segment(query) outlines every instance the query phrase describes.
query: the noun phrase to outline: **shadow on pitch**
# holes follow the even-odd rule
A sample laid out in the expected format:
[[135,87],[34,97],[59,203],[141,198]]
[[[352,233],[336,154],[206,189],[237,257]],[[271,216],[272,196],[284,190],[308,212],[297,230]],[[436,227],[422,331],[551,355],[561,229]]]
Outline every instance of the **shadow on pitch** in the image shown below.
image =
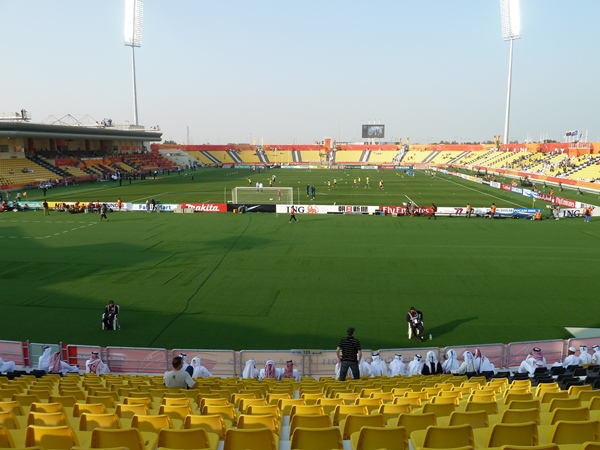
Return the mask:
[[434,327],[425,329],[425,334],[431,334],[435,337],[441,337],[456,330],[459,326],[463,326],[469,322],[479,319],[478,315],[471,317],[467,317],[459,319],[456,319]]

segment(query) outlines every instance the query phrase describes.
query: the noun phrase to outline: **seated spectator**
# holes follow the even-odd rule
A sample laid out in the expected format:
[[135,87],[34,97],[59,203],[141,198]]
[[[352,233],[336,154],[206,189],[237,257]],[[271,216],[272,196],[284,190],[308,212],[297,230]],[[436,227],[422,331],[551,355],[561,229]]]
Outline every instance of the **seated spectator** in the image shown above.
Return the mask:
[[258,378],[259,374],[259,370],[256,368],[255,364],[255,360],[251,359],[246,362],[246,364],[242,374],[242,378],[250,379],[254,378]]
[[448,374],[452,373],[458,369],[460,364],[457,359],[456,351],[450,348],[446,353],[445,360],[442,364],[443,373]]
[[51,355],[49,363],[49,368],[48,373],[59,373],[64,376],[68,373],[79,373],[79,370],[77,366],[73,366],[61,360],[61,352],[57,351]]
[[11,360],[12,361],[6,361],[1,358],[0,359],[0,372],[3,373],[13,372],[15,369],[15,362]]
[[164,377],[164,383],[167,388],[172,388],[177,387],[181,388],[194,389],[196,386],[196,384],[188,372],[182,370],[183,366],[183,360],[180,356],[173,358],[172,362],[173,370],[165,372]]
[[298,370],[294,368],[294,364],[292,360],[290,360],[286,362],[286,366],[284,370],[283,371],[281,378],[291,378],[298,382],[300,381],[300,375]]
[[103,317],[103,321],[106,330],[114,330],[114,322],[119,312],[119,307],[115,304],[113,300],[110,300],[108,304],[105,308],[104,316]]
[[583,345],[580,346],[580,351],[579,360],[580,360],[579,364],[583,366],[584,365],[590,365],[592,362],[592,355],[588,353],[588,351],[587,346]]
[[469,373],[476,373],[476,367],[475,369],[473,354],[469,351],[465,351],[463,354],[463,358],[464,360],[457,370],[453,371],[453,374],[459,375],[463,375]]
[[191,377],[192,376],[193,378],[193,372],[194,368],[189,364],[187,362],[187,356],[185,353],[181,353],[180,352],[179,357],[181,357],[183,361],[183,365],[182,369],[189,373]]
[[389,377],[404,376],[405,374],[405,367],[402,355],[396,354],[392,360],[389,365]]
[[484,374],[489,373],[493,374],[495,371],[495,367],[493,363],[491,363],[489,359],[483,355],[480,349],[476,349],[474,353],[474,363],[477,374]]
[[379,352],[372,354],[371,371],[371,376],[374,377],[387,376],[388,371],[385,361],[381,360]]
[[110,373],[110,371],[107,364],[104,363],[99,356],[99,353],[92,351],[91,354],[90,359],[86,361],[86,373],[96,373],[97,375],[101,375],[105,373]]
[[259,380],[266,378],[276,379],[279,382],[281,378],[281,370],[276,368],[275,362],[272,360],[267,360],[265,364],[265,368],[260,370],[259,375]]
[[594,352],[593,356],[592,354],[592,359],[591,364],[594,365],[600,365],[600,346],[596,345],[595,344],[592,348]]
[[52,350],[50,346],[44,346],[42,355],[39,357],[38,362],[38,370],[42,370],[46,372],[49,372],[50,361],[51,355]]
[[361,378],[364,377],[370,377],[372,372],[371,371],[371,366],[369,362],[368,362],[363,358],[362,357],[359,361],[359,373]]
[[564,359],[563,363],[563,367],[567,368],[569,366],[579,366],[580,364],[580,359],[575,354],[576,350],[575,347],[569,347],[568,350],[568,356]]
[[428,351],[424,365],[422,370],[422,374],[426,375],[443,374],[442,364],[437,360],[436,354],[432,351]]
[[520,365],[518,371],[520,373],[529,373],[532,377],[535,372],[537,368],[547,368],[546,361],[542,351],[539,347],[533,347],[532,351]]
[[422,374],[424,363],[422,359],[422,355],[418,354],[417,353],[414,357],[413,361],[409,363],[407,372],[407,376],[417,375],[418,374]]
[[201,359],[198,357],[194,357],[191,361],[191,366],[193,370],[192,378],[207,378],[212,376],[212,374],[205,367],[201,365]]

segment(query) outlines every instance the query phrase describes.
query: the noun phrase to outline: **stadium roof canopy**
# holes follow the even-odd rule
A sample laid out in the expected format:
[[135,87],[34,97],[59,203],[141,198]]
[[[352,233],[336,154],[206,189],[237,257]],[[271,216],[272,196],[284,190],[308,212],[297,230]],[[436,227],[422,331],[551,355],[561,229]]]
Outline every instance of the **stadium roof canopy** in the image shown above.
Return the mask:
[[162,138],[162,132],[153,130],[151,131],[145,131],[145,129],[121,129],[116,127],[106,126],[92,127],[78,126],[50,125],[35,123],[9,122],[0,122],[0,137],[18,138],[51,139],[77,139],[110,140],[129,140],[152,141],[160,141]]

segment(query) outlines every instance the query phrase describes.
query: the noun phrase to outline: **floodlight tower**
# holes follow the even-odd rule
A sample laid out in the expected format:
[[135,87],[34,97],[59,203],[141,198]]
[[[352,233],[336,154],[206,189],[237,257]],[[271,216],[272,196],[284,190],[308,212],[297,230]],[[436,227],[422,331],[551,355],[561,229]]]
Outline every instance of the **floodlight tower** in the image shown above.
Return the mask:
[[125,10],[125,46],[130,46],[132,50],[132,67],[133,89],[134,117],[134,122],[137,127],[138,124],[137,95],[135,64],[135,47],[141,47],[142,37],[142,29],[143,7],[142,0],[125,0],[126,9]]
[[501,13],[502,33],[504,41],[510,41],[510,47],[507,96],[504,135],[504,144],[509,144],[509,128],[510,106],[511,93],[512,71],[513,47],[513,41],[516,39],[520,39],[520,15],[519,0],[500,0]]

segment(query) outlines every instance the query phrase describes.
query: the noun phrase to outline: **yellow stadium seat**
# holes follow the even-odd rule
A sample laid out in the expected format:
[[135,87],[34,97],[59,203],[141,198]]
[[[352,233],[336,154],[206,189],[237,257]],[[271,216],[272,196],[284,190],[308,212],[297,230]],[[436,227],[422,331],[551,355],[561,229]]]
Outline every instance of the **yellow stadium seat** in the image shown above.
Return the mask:
[[280,435],[279,422],[274,414],[260,415],[249,415],[243,414],[238,417],[237,429],[247,429],[266,428],[270,430],[278,436]]
[[357,414],[359,415],[349,414],[346,418],[340,421],[340,428],[342,431],[343,440],[349,440],[351,435],[356,432],[360,431],[361,428],[365,426],[376,427],[385,427],[386,423],[382,414],[367,415]]
[[309,428],[297,427],[291,437],[291,449],[298,450],[343,450],[342,434],[338,428]]
[[146,450],[145,447],[144,440],[139,430],[135,428],[123,429],[105,429],[99,428],[92,431],[91,442],[91,448],[103,448],[126,447],[130,450]]
[[412,414],[407,413],[403,414],[400,414],[397,419],[391,419],[387,422],[388,427],[403,427],[406,429],[409,436],[415,431],[424,430],[430,426],[434,426],[437,425],[437,419],[434,413],[420,414]]
[[160,430],[158,437],[158,447],[177,449],[212,449],[216,450],[219,440],[217,436],[207,432],[201,428],[197,428],[193,429],[185,429],[181,430],[165,429]]
[[5,402],[0,402],[0,411],[8,411],[12,412],[15,416],[23,416],[24,414],[22,406],[17,402],[15,401],[7,401]]
[[278,420],[281,421],[282,419],[282,414],[280,409],[276,405],[272,405],[249,405],[246,411],[246,414],[275,414]]
[[438,418],[441,417],[448,416],[456,410],[456,405],[453,403],[440,404],[436,403],[426,403],[423,408],[423,413],[428,413],[433,412]]
[[218,414],[222,416],[226,420],[230,420],[234,425],[237,421],[237,415],[235,410],[233,404],[229,404],[225,405],[205,405],[202,410],[202,415],[207,415]]
[[72,395],[51,395],[49,398],[49,403],[58,403],[62,405],[64,407],[73,407],[74,405],[77,401],[76,397]]
[[533,422],[537,425],[540,425],[540,410],[536,408],[531,408],[527,409],[508,409],[503,412],[499,423],[516,423]]
[[128,405],[122,404],[117,404],[115,412],[119,418],[132,418],[133,414],[142,415],[149,415],[149,410],[147,406],[143,404]]
[[14,442],[8,428],[3,427],[5,426],[0,426],[0,448],[14,448]]
[[369,450],[374,449],[399,450],[409,450],[408,439],[409,435],[404,427],[396,427],[386,428],[365,426],[361,428],[359,432],[356,432],[351,435],[351,444],[353,450]]
[[581,407],[577,408],[557,408],[553,410],[552,415],[550,420],[550,424],[553,425],[557,422],[561,420],[566,421],[586,421],[590,420],[590,413],[588,407]]
[[473,429],[480,428],[485,428],[489,427],[489,419],[488,415],[486,411],[454,411],[449,415],[448,425],[452,426],[456,425],[469,424],[471,425]]
[[165,405],[161,405],[159,409],[159,415],[165,414],[171,417],[171,419],[177,419],[183,421],[187,415],[192,414],[192,408],[188,405],[177,405],[171,406]]
[[0,411],[0,427],[3,427],[7,429],[20,429],[19,424],[16,418],[16,417],[12,411]]
[[[259,448],[262,450],[277,450],[278,447],[275,435],[269,429],[229,429],[226,433],[223,450],[245,450],[255,448]],[[295,449],[298,447],[291,447]]]
[[487,411],[488,416],[498,414],[498,403],[495,401],[468,401],[465,405],[465,411],[469,412],[474,411]]
[[105,405],[101,403],[89,403],[91,404],[76,403],[73,407],[73,417],[80,417],[80,415],[84,413],[101,414],[107,414],[107,409]]
[[122,426],[119,417],[115,414],[101,414],[81,413],[79,420],[79,431],[91,431],[96,428],[101,428],[118,429],[122,428]]
[[522,423],[501,423],[493,425],[489,434],[488,440],[486,444],[487,447],[500,447],[504,445],[518,445],[529,446],[538,445],[538,429],[536,423],[532,422],[524,422]]
[[293,435],[295,429],[299,427],[306,428],[328,428],[333,427],[331,417],[328,415],[307,415],[297,414],[290,420],[290,427],[289,432],[290,436]]
[[581,402],[578,397],[573,398],[555,398],[551,400],[549,404],[548,411],[551,412],[558,408],[578,408],[581,406]]
[[30,412],[27,417],[27,425],[50,426],[64,426],[69,425],[67,417],[61,412],[50,413],[38,412]]
[[376,410],[371,412],[373,414],[375,413],[383,415],[386,422],[393,418],[397,418],[400,414],[405,413],[411,413],[413,408],[409,405],[397,405],[388,403],[382,405]]
[[332,420],[334,426],[338,426],[341,420],[350,414],[359,414],[368,415],[369,413],[367,406],[361,405],[337,405],[334,410],[331,414]]
[[550,442],[558,445],[571,444],[582,444],[589,441],[596,442],[600,441],[600,422],[596,420],[591,420],[589,421],[572,422],[568,421],[559,421],[554,425],[550,437]]
[[227,421],[221,416],[216,414],[214,415],[187,415],[184,424],[184,429],[188,429],[201,428],[210,433],[216,434],[219,438],[219,440],[224,440],[227,429],[231,428],[233,422]]
[[25,435],[25,444],[27,447],[38,446],[48,449],[69,449],[74,446],[78,446],[79,444],[77,437],[73,429],[68,426],[39,426],[31,425],[27,427]]
[[448,449],[467,446],[474,447],[474,443],[473,430],[469,424],[453,426],[430,426],[425,430],[419,430],[410,434],[414,447],[422,447],[444,449]]
[[161,429],[172,429],[173,427],[171,419],[168,415],[164,414],[154,415],[137,415],[137,414],[132,417],[131,422],[131,428],[135,428],[142,432],[152,432],[158,434]]

